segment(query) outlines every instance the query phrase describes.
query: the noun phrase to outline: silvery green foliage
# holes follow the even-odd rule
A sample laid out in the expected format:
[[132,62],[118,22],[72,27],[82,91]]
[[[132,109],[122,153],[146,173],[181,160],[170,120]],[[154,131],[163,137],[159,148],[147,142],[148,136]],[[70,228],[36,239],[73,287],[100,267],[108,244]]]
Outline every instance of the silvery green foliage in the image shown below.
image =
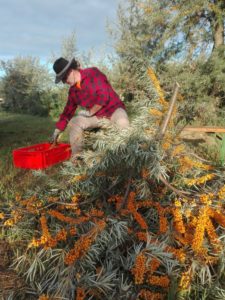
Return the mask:
[[[106,296],[119,291],[123,294],[127,292],[129,278],[127,269],[121,275],[119,268],[121,259],[120,255],[124,255],[119,250],[120,247],[125,248],[128,240],[127,225],[125,222],[110,218],[106,229],[102,231],[85,256],[73,265],[66,266],[64,262],[67,246],[63,249],[55,249],[41,250],[36,253],[30,252],[26,254],[18,255],[14,262],[13,268],[21,275],[25,277],[26,281],[29,285],[37,294],[41,294],[47,292],[63,299],[71,299],[75,296],[75,291],[78,286],[83,286],[88,289],[94,290]],[[96,276],[96,267],[101,266],[101,271]],[[75,274],[80,273],[80,280]]]
[[221,300],[225,299],[225,289],[221,287],[217,287],[211,291],[211,295],[210,293],[209,299]]
[[[149,112],[150,108],[157,106],[159,108],[161,107],[157,101],[157,96],[147,75],[146,68],[142,75],[148,89],[152,97],[151,100],[148,95],[143,95],[142,101],[133,101],[132,108],[136,114],[134,118],[130,118],[131,123],[129,128],[121,130],[111,124],[106,120],[102,120],[102,129],[96,133],[90,133],[85,141],[85,150],[83,153],[83,158],[85,162],[85,167],[81,168],[75,167],[70,163],[65,164],[65,168],[62,169],[62,174],[71,178],[83,173],[87,173],[87,179],[76,183],[72,188],[68,186],[67,191],[62,190],[62,196],[64,197],[66,193],[78,192],[79,190],[83,194],[88,194],[93,196],[88,199],[101,197],[103,195],[107,196],[119,193],[118,192],[130,176],[136,178],[134,185],[138,188],[140,197],[144,199],[150,195],[150,190],[148,184],[145,180],[136,177],[144,167],[147,169],[153,178],[157,179],[161,175],[166,177],[166,171],[164,165],[162,164],[163,156],[159,142],[153,137],[159,128],[155,123],[154,119]],[[146,133],[149,128],[152,133]]]
[[5,100],[4,108],[12,112],[26,113],[36,115],[48,115],[48,108],[47,110],[48,103],[47,94],[49,91],[50,77],[46,66],[41,65],[39,58],[27,57],[15,57],[14,59],[6,61],[0,61],[0,67],[4,74],[2,80],[2,95]]
[[156,68],[161,84],[164,88],[167,97],[172,89],[175,81],[179,82],[184,102],[179,105],[179,119],[186,123],[196,121],[200,124],[207,126],[212,125],[216,126],[224,124],[224,56],[224,1],[196,0],[187,1],[183,0],[163,0],[159,1],[151,0],[138,1],[134,0],[122,1],[118,11],[117,25],[110,29],[115,40],[115,50],[119,57],[117,69],[118,85],[124,87],[119,91],[127,101],[136,97],[141,101],[146,87],[141,77],[143,73],[141,67],[150,64]]
[[[64,261],[66,251],[66,247],[63,249],[55,249],[41,250],[36,253],[23,254],[16,259],[14,263],[14,267],[17,272],[26,278],[26,280],[33,292],[40,295],[45,292],[49,293],[62,299],[73,299],[77,287],[84,287],[88,291],[94,291],[99,294],[108,299],[122,299],[125,295],[129,300],[133,294],[137,292],[135,287],[133,286],[130,271],[134,264],[136,256],[144,249],[149,261],[154,257],[158,258],[161,262],[163,267],[170,273],[170,270],[175,267],[177,263],[173,260],[171,255],[165,251],[165,243],[152,241],[149,235],[147,245],[143,243],[135,244],[127,233],[127,223],[111,218],[108,219],[107,226],[98,236],[95,242],[90,248],[86,255],[73,265],[65,266]],[[99,273],[95,273],[98,266],[100,269]]]
[[[98,202],[103,204],[107,224],[104,230],[98,234],[94,242],[86,254],[72,265],[66,266],[64,262],[65,255],[80,236],[87,233],[95,224],[91,221],[77,225],[78,237],[68,243],[61,243],[56,249],[48,250],[40,250],[36,253],[31,251],[26,256],[22,255],[16,259],[15,268],[21,272],[27,281],[38,294],[46,292],[70,300],[75,296],[77,287],[84,287],[88,291],[97,293],[108,299],[131,299],[138,291],[137,287],[132,283],[131,269],[133,268],[138,251],[145,249],[149,261],[156,256],[161,262],[162,266],[159,274],[166,272],[170,274],[177,265],[171,255],[165,251],[163,243],[155,243],[150,239],[146,245],[137,243],[135,234],[128,234],[128,227],[138,228],[132,217],[128,216],[121,220],[113,205],[106,200],[113,195],[120,194],[125,200],[130,190],[139,189],[138,197],[140,201],[151,195],[151,187],[146,180],[139,175],[144,167],[148,170],[151,177],[157,182],[157,178],[161,175],[165,176],[166,170],[162,162],[163,157],[159,142],[154,139],[154,134],[158,129],[153,119],[149,113],[149,109],[153,107],[157,96],[152,88],[146,71],[143,75],[143,80],[148,81],[147,90],[153,94],[151,100],[145,95],[142,102],[133,101],[133,108],[136,112],[136,117],[130,120],[131,124],[129,128],[120,130],[108,122],[103,120],[102,129],[96,133],[90,133],[85,142],[85,149],[83,153],[84,164],[79,167],[75,167],[68,161],[61,170],[62,182],[48,181],[50,187],[38,193],[42,200],[49,196],[57,196],[59,203],[70,203],[73,195],[77,193],[81,194],[84,200],[78,204],[83,212],[95,207]],[[147,210],[143,213],[147,218],[148,225],[157,222],[156,211]],[[62,225],[57,225],[56,220],[51,219],[52,223],[50,226],[53,231],[60,229]],[[85,179],[72,181],[75,177],[86,174]],[[37,176],[45,178],[45,174],[37,172]],[[152,134],[146,134],[146,130],[152,128]],[[134,181],[126,187],[128,180]],[[97,274],[96,268],[101,269]],[[67,212],[72,217],[73,213]],[[50,203],[45,205],[55,205]]]
[[[128,0],[125,4],[122,0],[118,10],[117,25],[111,28],[111,33],[115,40],[115,47],[118,54],[121,58],[122,62],[129,62],[129,56],[141,58],[145,57],[148,61],[164,63],[169,61],[186,59],[192,61],[201,56],[208,56],[217,48],[223,44],[223,39],[218,41],[218,37],[222,37],[223,31],[220,26],[224,23],[224,4],[222,1],[214,2],[207,0],[190,0],[192,1],[178,0],[173,1],[165,0],[158,1],[150,0],[139,1],[133,0]],[[128,63],[127,67],[128,71],[130,66]]]

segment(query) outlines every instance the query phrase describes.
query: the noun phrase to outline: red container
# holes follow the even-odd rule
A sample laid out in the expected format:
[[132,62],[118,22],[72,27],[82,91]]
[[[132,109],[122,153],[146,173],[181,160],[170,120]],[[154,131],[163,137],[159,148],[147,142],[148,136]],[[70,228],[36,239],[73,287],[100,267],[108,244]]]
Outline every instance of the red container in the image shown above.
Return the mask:
[[65,160],[69,159],[71,155],[71,149],[69,144],[59,144],[55,146],[49,143],[41,143],[43,144],[38,144],[26,147],[13,150],[13,162],[15,167],[29,169],[43,169]]

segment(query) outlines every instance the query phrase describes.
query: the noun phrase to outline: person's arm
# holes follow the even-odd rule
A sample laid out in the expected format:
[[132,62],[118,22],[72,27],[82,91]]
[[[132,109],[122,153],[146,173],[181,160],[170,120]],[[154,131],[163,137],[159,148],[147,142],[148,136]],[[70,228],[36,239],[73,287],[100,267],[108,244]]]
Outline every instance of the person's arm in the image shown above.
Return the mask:
[[90,116],[91,116],[95,115],[98,111],[102,109],[103,106],[98,104],[96,104],[90,109],[89,110]]
[[77,106],[74,100],[74,92],[72,91],[69,92],[68,100],[60,117],[57,123],[56,124],[56,128],[60,130],[60,131],[64,131],[69,121],[70,121],[74,114],[77,108]]
[[95,104],[93,107],[87,110],[82,110],[78,112],[78,114],[79,116],[90,117],[94,116],[98,111],[102,109],[102,106],[100,105]]

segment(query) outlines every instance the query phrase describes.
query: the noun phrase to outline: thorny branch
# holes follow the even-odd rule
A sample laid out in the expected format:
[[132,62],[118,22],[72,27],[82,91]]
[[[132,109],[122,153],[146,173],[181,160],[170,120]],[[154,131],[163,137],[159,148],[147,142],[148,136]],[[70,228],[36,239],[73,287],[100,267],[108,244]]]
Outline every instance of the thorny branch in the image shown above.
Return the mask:
[[119,211],[126,206],[127,199],[129,194],[131,185],[131,181],[133,173],[134,172],[131,172],[128,179],[128,183],[127,186],[123,200],[119,209]]
[[161,174],[158,178],[171,190],[181,197],[183,197],[187,199],[192,199],[191,194],[191,193],[179,190],[174,187],[173,187]]

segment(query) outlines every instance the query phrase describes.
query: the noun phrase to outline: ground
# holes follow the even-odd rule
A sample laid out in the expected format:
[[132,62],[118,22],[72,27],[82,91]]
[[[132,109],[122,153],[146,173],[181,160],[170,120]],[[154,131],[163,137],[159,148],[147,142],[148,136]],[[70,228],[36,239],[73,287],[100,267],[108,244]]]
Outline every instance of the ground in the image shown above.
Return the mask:
[[[12,151],[14,149],[48,141],[50,138],[55,126],[55,121],[50,118],[34,116],[9,113],[0,111],[0,163],[0,200],[9,198],[14,194],[16,190],[22,192],[33,184],[33,180],[31,175],[32,171],[19,169],[14,168],[12,158]],[[53,167],[48,172],[54,171]],[[65,140],[66,136],[64,136]]]

